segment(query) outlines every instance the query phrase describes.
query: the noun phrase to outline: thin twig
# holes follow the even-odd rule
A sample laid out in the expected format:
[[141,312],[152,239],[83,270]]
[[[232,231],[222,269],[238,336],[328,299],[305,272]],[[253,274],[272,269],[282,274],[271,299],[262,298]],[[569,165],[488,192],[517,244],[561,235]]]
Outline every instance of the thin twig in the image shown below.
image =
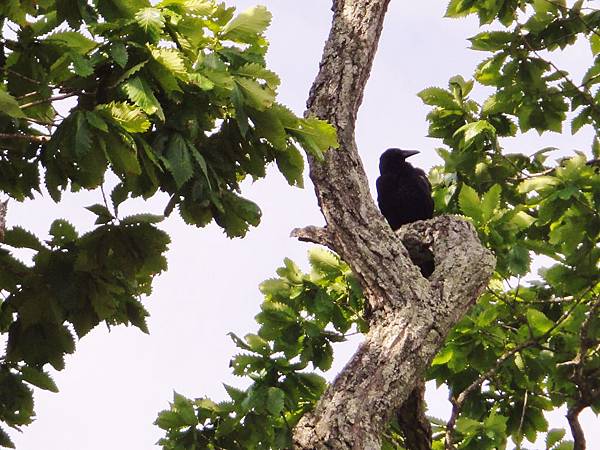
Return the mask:
[[41,104],[47,103],[51,103],[55,101],[62,100],[71,97],[79,95],[78,93],[70,93],[64,94],[53,97],[51,97],[44,99],[36,100],[19,106],[23,109]]
[[32,135],[16,133],[0,133],[0,140],[27,140],[33,142],[43,143],[48,142],[51,138],[50,136],[42,135]]

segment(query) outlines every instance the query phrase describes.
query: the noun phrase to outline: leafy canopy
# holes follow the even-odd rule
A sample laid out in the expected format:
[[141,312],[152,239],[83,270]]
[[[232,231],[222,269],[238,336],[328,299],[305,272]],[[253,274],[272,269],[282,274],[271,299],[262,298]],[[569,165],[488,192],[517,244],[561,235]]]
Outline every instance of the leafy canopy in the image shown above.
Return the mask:
[[[585,407],[600,413],[600,277],[600,88],[600,12],[591,8],[591,2],[578,1],[570,8],[562,0],[451,0],[447,12],[448,18],[477,14],[484,31],[470,39],[474,50],[486,52],[486,59],[476,68],[473,81],[457,76],[450,79],[448,88],[429,87],[418,94],[432,109],[428,116],[430,136],[441,140],[444,145],[437,150],[444,163],[430,170],[437,213],[461,214],[474,224],[483,243],[495,253],[498,263],[491,283],[469,314],[457,326],[427,372],[427,378],[449,388],[454,411],[449,420],[431,418],[434,434],[433,449],[445,449],[447,435],[458,449],[479,450],[505,448],[510,437],[519,449],[546,432],[546,450],[565,450],[574,448],[563,429],[548,430],[547,412],[566,405],[570,426]],[[207,400],[185,400],[177,395],[170,410],[160,413],[157,424],[167,431],[162,448],[287,448],[298,415],[315,404],[314,392],[301,398],[296,392],[304,385],[295,378],[309,361],[324,371],[330,366],[329,329],[344,333],[350,323],[344,320],[342,328],[335,318],[348,317],[361,333],[366,330],[357,288],[343,282],[344,265],[333,255],[317,250],[320,263],[311,255],[312,275],[300,274],[290,261],[277,271],[281,278],[267,281],[260,287],[266,298],[257,319],[261,327],[258,334],[234,341],[245,353],[232,358],[234,374],[250,376],[254,383],[245,392],[226,387],[232,401],[215,406]],[[534,129],[539,133],[560,132],[569,121],[572,135],[589,126],[595,134],[589,149],[571,151],[566,158],[551,159],[554,148],[533,148],[517,153],[503,149],[503,139]],[[550,59],[555,51],[566,51],[579,39],[588,40],[590,49],[587,71],[581,80],[575,80]],[[404,449],[404,439],[397,423],[392,423],[383,437],[383,449]],[[470,96],[476,83],[489,88],[493,94],[479,103]],[[183,401],[195,412],[193,421],[174,420]],[[535,276],[533,264],[542,255],[551,262]],[[315,340],[327,343],[316,349],[307,345]],[[351,305],[349,312],[337,312],[340,305]],[[318,290],[307,290],[318,276]],[[494,30],[484,30],[491,22]]]
[[[264,177],[266,164],[274,161],[290,185],[302,186],[303,150],[320,159],[327,148],[338,146],[332,126],[314,118],[300,118],[275,100],[280,78],[265,66],[266,41],[263,35],[272,17],[261,5],[236,15],[234,9],[210,0],[165,0],[161,2],[113,0],[9,0],[0,3],[0,192],[17,201],[47,193],[58,203],[65,191],[91,190],[105,186],[108,171],[118,180],[104,203],[87,207],[97,217],[95,229],[80,235],[68,221],[59,218],[52,223],[46,242],[19,226],[7,230],[0,251],[0,330],[8,336],[6,352],[0,363],[0,420],[14,428],[30,423],[34,414],[30,384],[56,392],[56,386],[44,368],[47,363],[60,370],[64,367],[64,355],[75,350],[74,334],[80,338],[98,324],[132,324],[146,332],[145,311],[139,296],[150,294],[153,277],[167,268],[164,256],[170,238],[155,225],[164,217],[142,214],[121,218],[118,207],[130,197],[150,198],[158,192],[168,193],[164,216],[176,209],[186,223],[202,227],[213,220],[231,237],[244,236],[250,226],[259,225],[260,207],[240,194],[240,182],[249,176],[255,179]],[[30,266],[15,258],[15,249],[30,249],[34,256]],[[9,437],[0,429],[0,445],[12,447]],[[70,98],[71,109],[60,104]]]

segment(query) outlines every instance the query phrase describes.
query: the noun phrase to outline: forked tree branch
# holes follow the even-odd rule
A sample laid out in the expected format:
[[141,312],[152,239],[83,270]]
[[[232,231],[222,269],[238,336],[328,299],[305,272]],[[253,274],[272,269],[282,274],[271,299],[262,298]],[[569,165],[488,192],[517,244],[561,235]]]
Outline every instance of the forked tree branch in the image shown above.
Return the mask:
[[[356,118],[377,46],[389,0],[334,0],[332,28],[324,50],[319,73],[310,92],[307,113],[327,120],[337,128],[340,149],[329,151],[322,163],[309,158],[310,174],[321,209],[326,221],[326,245],[334,249],[350,266],[360,281],[370,308],[370,331],[354,356],[325,393],[314,410],[303,417],[294,430],[294,444],[296,449],[380,449],[382,435],[392,415],[398,411],[441,346],[451,328],[466,312],[486,286],[495,264],[494,258],[481,245],[472,226],[457,218],[445,216],[404,226],[395,236],[373,202],[354,138]],[[403,240],[411,247],[415,243],[428,248],[434,256],[436,269],[427,280],[412,262]],[[323,233],[309,227],[295,233],[303,239],[318,242]]]

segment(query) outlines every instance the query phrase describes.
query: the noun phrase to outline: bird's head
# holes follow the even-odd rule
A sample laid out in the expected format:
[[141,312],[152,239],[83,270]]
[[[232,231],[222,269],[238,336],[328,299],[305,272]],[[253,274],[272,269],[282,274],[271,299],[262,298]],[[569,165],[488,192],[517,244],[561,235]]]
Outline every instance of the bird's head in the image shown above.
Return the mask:
[[405,159],[420,152],[416,150],[404,150],[397,148],[389,148],[381,155],[379,164],[380,174],[397,172],[403,168],[408,164]]

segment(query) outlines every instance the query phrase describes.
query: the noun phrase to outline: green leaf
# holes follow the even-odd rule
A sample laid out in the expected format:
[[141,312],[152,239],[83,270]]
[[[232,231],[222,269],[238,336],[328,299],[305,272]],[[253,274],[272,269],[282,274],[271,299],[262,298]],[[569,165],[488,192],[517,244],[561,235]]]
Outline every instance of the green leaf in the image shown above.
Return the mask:
[[337,140],[337,133],[333,126],[322,120],[314,118],[299,119],[298,128],[289,128],[290,133],[295,137],[306,151],[321,161],[324,157],[323,152],[330,148],[338,148],[339,144]]
[[92,137],[90,131],[88,127],[88,122],[86,119],[86,115],[83,111],[78,111],[74,113],[75,125],[75,140],[74,138],[75,149],[74,147],[75,152],[79,158],[83,158],[89,151],[91,147],[92,143]]
[[430,87],[423,90],[417,94],[425,104],[434,106],[438,106],[442,108],[452,110],[456,109],[460,109],[460,107],[456,101],[451,93],[444,89],[437,87]]
[[172,175],[178,189],[193,176],[193,166],[186,139],[180,133],[174,133],[171,137],[168,144],[166,154],[164,160],[166,167]]
[[223,39],[240,40],[245,42],[254,40],[257,36],[262,34],[269,25],[272,17],[271,13],[263,6],[256,6],[246,10],[238,15],[226,24],[221,31],[221,35]]
[[319,247],[315,247],[309,250],[309,256],[308,256],[311,267],[318,271],[322,273],[327,273],[338,272],[340,269],[340,261],[338,257],[333,253],[325,249]]
[[275,93],[271,88],[262,86],[254,80],[246,78],[236,78],[235,81],[239,87],[247,104],[260,111],[262,111],[272,106],[275,99]]
[[162,30],[164,26],[164,18],[160,9],[149,7],[147,8],[142,8],[135,13],[135,19],[139,26],[156,41],[160,38]]
[[12,228],[5,231],[3,243],[12,247],[17,248],[28,248],[34,250],[40,251],[45,248],[39,239],[32,233],[19,226],[16,226]]
[[553,429],[549,430],[546,436],[546,441],[545,439],[547,449],[551,449],[552,447],[563,439],[566,433],[567,432],[563,429]]
[[155,61],[159,63],[161,66],[169,71],[171,75],[181,79],[186,80],[187,72],[184,59],[181,53],[175,49],[151,47],[151,54]]
[[101,111],[106,111],[112,118],[116,122],[126,131],[132,133],[140,133],[145,131],[150,127],[151,123],[141,109],[124,102],[112,102],[105,105],[100,105],[96,108]]
[[267,390],[267,401],[266,405],[269,413],[274,416],[278,416],[283,410],[284,406],[284,401],[285,395],[284,391],[276,387],[269,387]]
[[134,77],[127,80],[123,85],[123,87],[129,99],[146,113],[151,115],[156,113],[156,114],[164,123],[165,117],[160,103],[155,96],[152,90],[144,80],[138,77]]
[[468,123],[462,126],[454,132],[453,137],[455,137],[462,133],[465,146],[471,143],[472,140],[481,135],[485,137],[490,136],[495,136],[496,130],[488,121],[484,120],[479,120],[479,121]]
[[554,322],[549,319],[545,314],[540,311],[536,309],[528,308],[526,314],[526,318],[529,325],[534,332],[534,336],[540,336],[548,332],[554,326]]
[[0,428],[0,446],[14,449],[16,448],[10,437],[4,430],[4,429]]
[[13,96],[8,93],[2,88],[0,88],[0,113],[8,115],[14,118],[22,118],[26,117],[23,111],[22,111],[18,102]]
[[517,39],[513,33],[502,31],[489,31],[480,33],[468,40],[472,43],[471,48],[475,50],[488,51],[496,51],[505,49],[508,43],[514,40],[512,39]]
[[36,369],[29,366],[25,366],[21,368],[21,372],[24,380],[30,383],[39,388],[50,391],[55,393],[59,392],[58,388],[53,380],[49,374],[41,370]]
[[525,275],[529,271],[531,259],[527,248],[521,245],[515,245],[510,248],[508,255],[508,261],[509,269],[513,275]]
[[295,185],[301,188],[303,187],[303,180],[304,160],[298,149],[293,145],[289,145],[286,151],[276,153],[276,162],[279,169],[291,186]]
[[76,74],[81,77],[88,77],[94,73],[94,68],[92,62],[88,59],[74,52],[69,52],[68,55],[73,63],[73,69]]
[[560,183],[560,180],[555,177],[549,176],[535,176],[525,180],[518,185],[517,190],[520,193],[527,193],[532,191],[536,191],[541,192],[552,188]]
[[127,49],[123,43],[119,42],[113,42],[109,48],[109,51],[112,58],[123,70],[126,66],[128,61],[128,54]]
[[45,38],[45,40],[72,50],[80,55],[84,55],[88,53],[98,45],[98,43],[86,37],[80,33],[75,31],[60,31],[52,34]]
[[53,238],[50,243],[54,246],[63,246],[72,242],[78,239],[78,234],[74,226],[67,221],[62,219],[57,219],[51,225],[49,233]]
[[448,345],[444,348],[436,355],[431,364],[433,366],[440,365],[444,365],[449,362],[452,358],[454,353],[452,347]]
[[278,75],[274,72],[265,68],[259,64],[255,63],[248,63],[236,69],[234,73],[237,75],[242,75],[254,79],[261,79],[265,81],[267,85],[272,89],[276,89],[280,83],[280,79]]
[[159,223],[164,220],[164,215],[157,215],[146,213],[141,214],[136,214],[128,216],[119,221],[121,225],[138,224],[144,223],[145,224],[150,224]]
[[592,53],[594,56],[600,53],[600,37],[596,32],[592,32],[589,40],[590,42],[590,46]]
[[502,190],[501,186],[499,184],[495,184],[485,193],[481,201],[481,208],[482,220],[485,222],[489,221],[495,211],[500,205],[500,197]]
[[114,217],[110,211],[103,205],[99,204],[94,204],[85,208],[98,216],[98,217],[95,223],[98,224],[104,224],[114,220]]
[[459,205],[462,211],[465,215],[474,219],[478,223],[482,220],[482,208],[480,200],[478,195],[476,191],[468,185],[464,184],[461,189],[459,195]]

